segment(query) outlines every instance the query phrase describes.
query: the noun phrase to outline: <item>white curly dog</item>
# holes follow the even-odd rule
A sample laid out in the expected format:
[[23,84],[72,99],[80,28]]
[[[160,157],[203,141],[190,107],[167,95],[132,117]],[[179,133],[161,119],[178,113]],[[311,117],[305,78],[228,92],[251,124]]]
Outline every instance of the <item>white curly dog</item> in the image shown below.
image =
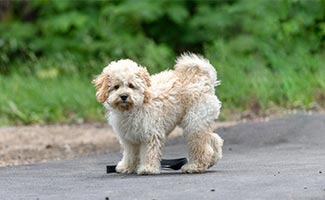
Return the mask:
[[177,58],[174,70],[167,70],[157,74],[150,76],[147,69],[128,59],[124,59],[112,62],[104,68],[102,72],[93,82],[97,90],[96,95],[99,102],[104,104],[109,112],[109,122],[112,126],[114,132],[118,133],[120,141],[124,151],[122,160],[117,164],[116,171],[120,173],[155,174],[160,173],[160,161],[162,158],[162,149],[168,135],[177,126],[181,127],[184,132],[183,134],[188,144],[189,158],[189,162],[181,168],[184,173],[198,173],[203,172],[216,163],[222,156],[222,150],[223,140],[215,133],[213,133],[213,125],[216,121],[221,107],[221,103],[215,95],[215,86],[219,85],[214,67],[210,64],[208,60],[196,54],[188,53]]

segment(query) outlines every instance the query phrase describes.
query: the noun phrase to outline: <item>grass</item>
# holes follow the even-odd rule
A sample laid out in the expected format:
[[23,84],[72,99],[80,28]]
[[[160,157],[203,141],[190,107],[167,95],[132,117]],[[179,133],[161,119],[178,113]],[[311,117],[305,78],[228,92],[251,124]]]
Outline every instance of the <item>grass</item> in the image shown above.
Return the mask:
[[217,89],[217,92],[223,102],[224,109],[233,109],[241,111],[250,110],[259,114],[273,108],[288,109],[301,109],[303,110],[314,109],[315,106],[320,109],[325,107],[325,58],[324,54],[312,55],[298,50],[291,54],[285,54],[270,52],[263,56],[260,52],[242,53],[235,54],[232,48],[237,48],[229,45],[225,45],[218,49],[218,44],[211,48],[206,52],[219,52],[216,57],[215,53],[206,55],[216,67],[218,71],[218,77],[222,82],[221,86]]
[[[223,108],[221,119],[230,119],[229,113],[240,113],[244,111],[252,112],[258,115],[264,113],[273,108],[288,109],[298,108],[299,109],[310,109],[316,105],[321,108],[325,108],[325,68],[323,65],[325,59],[321,56],[316,56],[312,58],[303,56],[291,57],[284,59],[275,59],[272,65],[280,67],[275,68],[268,67],[264,60],[256,58],[256,55],[227,57],[220,54],[219,57],[211,55],[206,55],[216,67],[218,71],[218,78],[223,82],[217,89],[217,94],[223,103]],[[105,121],[104,108],[96,101],[95,94],[95,90],[91,83],[92,78],[87,75],[80,73],[69,73],[65,72],[61,74],[57,71],[49,66],[45,66],[34,73],[28,72],[14,72],[8,75],[0,75],[0,125],[9,125],[43,123],[77,123],[95,121]]]
[[264,111],[273,107],[280,107],[286,109],[292,109],[296,108],[303,109],[311,109],[314,104],[324,107],[325,105],[325,89],[324,84],[325,70],[323,69],[316,73],[306,72],[298,72],[294,70],[284,69],[277,72],[271,72],[270,70],[263,68],[264,69],[257,70],[247,74],[236,69],[228,70],[221,69],[219,72],[222,83],[218,91],[222,99],[225,104],[224,107],[233,109],[238,108],[242,110],[248,110],[255,109],[251,106],[258,106],[258,111],[256,112]]
[[8,76],[0,76],[0,89],[1,93],[0,100],[0,125],[17,124],[48,123],[76,123],[94,120],[104,120],[102,106],[97,103],[95,96],[95,91],[91,84],[91,79],[81,76],[60,76],[53,78],[40,78],[36,76],[27,76],[16,74]]

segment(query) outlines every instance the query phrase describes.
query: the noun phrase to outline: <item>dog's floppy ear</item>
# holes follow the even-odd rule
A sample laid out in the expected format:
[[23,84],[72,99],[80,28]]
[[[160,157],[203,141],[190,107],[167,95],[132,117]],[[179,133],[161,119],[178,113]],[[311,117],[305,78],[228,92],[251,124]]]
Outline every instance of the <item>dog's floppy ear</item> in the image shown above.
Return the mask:
[[104,73],[103,73],[99,75],[93,80],[93,84],[95,85],[97,91],[96,93],[97,101],[101,103],[105,102],[105,101],[108,97],[108,90],[110,86],[109,75]]
[[151,85],[150,76],[146,68],[144,67],[139,67],[139,72],[138,70],[137,76],[141,78],[143,80],[147,87],[150,87]]
[[148,88],[149,87],[151,86],[150,76],[146,68],[144,67],[139,67],[139,72],[137,74],[138,77],[142,79],[146,86],[144,92],[144,103],[148,103],[149,102],[150,94]]

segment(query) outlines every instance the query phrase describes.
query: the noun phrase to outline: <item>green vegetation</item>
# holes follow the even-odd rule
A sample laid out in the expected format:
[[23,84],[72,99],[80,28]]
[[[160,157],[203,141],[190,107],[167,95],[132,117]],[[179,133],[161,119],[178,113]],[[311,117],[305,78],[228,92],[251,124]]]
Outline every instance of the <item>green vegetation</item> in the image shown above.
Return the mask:
[[[85,121],[104,120],[102,106],[96,102],[94,89],[91,83],[92,78],[110,61],[122,58],[130,58],[148,67],[152,74],[172,66],[177,55],[186,50],[202,54],[209,58],[218,71],[218,76],[222,83],[217,89],[218,95],[223,102],[223,113],[250,111],[260,115],[273,108],[293,109],[292,108],[308,109],[315,106],[319,109],[325,107],[325,0],[227,0],[205,1],[168,0],[153,1],[149,0],[133,1],[91,1],[34,0],[30,1],[1,1],[0,9],[0,124],[61,123],[73,123]],[[223,114],[223,118],[230,117]]]
[[22,124],[53,122],[58,122],[75,123],[86,122],[90,120],[103,119],[104,115],[101,108],[94,98],[94,91],[88,79],[81,76],[66,76],[50,79],[46,78],[28,77],[15,74],[10,76],[1,76],[0,83],[0,89],[2,93],[0,100],[1,103],[0,108],[1,110],[0,125],[9,124]]

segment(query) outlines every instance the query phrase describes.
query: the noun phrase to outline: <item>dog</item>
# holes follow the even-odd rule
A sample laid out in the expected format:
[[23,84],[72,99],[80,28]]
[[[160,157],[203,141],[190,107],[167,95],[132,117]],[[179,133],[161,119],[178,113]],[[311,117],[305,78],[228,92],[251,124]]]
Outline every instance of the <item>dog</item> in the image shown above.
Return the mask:
[[154,75],[150,76],[146,68],[129,59],[123,59],[112,62],[92,81],[96,88],[96,95],[98,102],[103,103],[109,113],[108,118],[114,132],[118,134],[120,142],[123,148],[123,155],[122,160],[116,165],[116,171],[120,173],[155,174],[160,174],[160,161],[162,158],[162,150],[167,137],[177,126],[183,129],[183,134],[188,144],[189,162],[181,168],[182,172],[187,173],[200,173],[205,171],[216,163],[222,158],[222,152],[223,140],[220,136],[213,132],[213,125],[218,118],[221,107],[221,103],[215,94],[215,87],[221,83],[217,79],[217,73],[214,67],[210,64],[208,60],[199,55],[191,53],[186,53],[178,57],[173,70],[167,70]]

